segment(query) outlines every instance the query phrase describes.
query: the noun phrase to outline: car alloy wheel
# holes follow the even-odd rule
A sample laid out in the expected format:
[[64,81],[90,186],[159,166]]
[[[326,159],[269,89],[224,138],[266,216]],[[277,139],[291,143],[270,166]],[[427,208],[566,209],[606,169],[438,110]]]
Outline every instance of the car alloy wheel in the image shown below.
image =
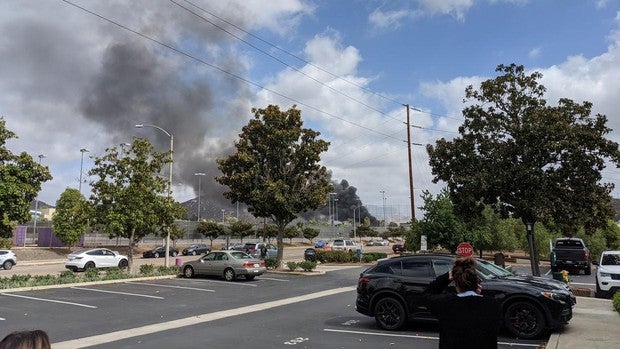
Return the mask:
[[235,273],[233,269],[229,268],[228,267],[225,271],[224,269],[224,277],[226,281],[231,281],[235,280]]
[[84,267],[84,270],[90,269],[95,267],[95,265],[92,261],[87,263],[86,263]]
[[118,267],[122,269],[129,267],[128,266],[128,260],[124,259],[123,259],[119,261]]
[[183,275],[187,278],[193,278],[195,274],[194,271],[194,269],[190,266],[186,266],[183,271]]
[[196,254],[196,251],[192,251],[191,254],[193,256],[197,255]]
[[176,257],[177,256],[177,252],[174,251],[169,254],[173,257]]
[[154,258],[159,258],[159,253],[155,252],[157,253],[154,253]]
[[378,301],[374,308],[375,320],[379,327],[385,330],[395,330],[401,328],[405,324],[407,317],[405,309],[401,302],[394,298],[390,297],[386,297]]
[[6,270],[10,270],[12,268],[13,264],[11,261],[8,260],[3,263],[3,268]]
[[507,308],[505,315],[505,320],[506,326],[510,332],[518,338],[529,339],[535,338],[541,335],[544,330],[545,326],[543,315],[541,311],[535,305],[528,302],[519,301],[512,304]]

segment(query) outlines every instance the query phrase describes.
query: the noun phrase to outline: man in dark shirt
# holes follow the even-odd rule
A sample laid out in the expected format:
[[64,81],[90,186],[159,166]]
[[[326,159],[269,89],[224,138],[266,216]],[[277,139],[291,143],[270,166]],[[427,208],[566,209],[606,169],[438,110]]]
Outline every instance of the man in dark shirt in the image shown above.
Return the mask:
[[[473,258],[457,259],[452,270],[438,277],[429,287],[428,292],[430,300],[430,310],[438,318],[440,326],[440,334],[439,349],[445,349],[457,348],[462,349],[472,348],[481,349],[496,349],[498,332],[502,322],[500,305],[494,298],[482,296]],[[457,293],[443,293],[452,280],[454,282]]]

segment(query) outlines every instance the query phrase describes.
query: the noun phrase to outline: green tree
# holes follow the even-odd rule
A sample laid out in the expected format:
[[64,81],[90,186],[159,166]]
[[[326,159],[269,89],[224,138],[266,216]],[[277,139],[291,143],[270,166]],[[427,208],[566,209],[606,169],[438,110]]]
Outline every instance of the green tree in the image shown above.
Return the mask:
[[[523,66],[512,64],[508,66],[499,65],[496,70],[502,75],[481,83],[479,91],[470,86],[465,91],[467,107],[463,109],[464,122],[459,128],[460,136],[449,141],[442,139],[427,147],[435,182],[446,181],[456,212],[463,217],[479,215],[485,204],[492,206],[505,217],[512,216],[532,225],[539,221],[545,223],[551,221],[564,226],[564,231],[576,231],[581,225],[591,232],[607,222],[613,213],[610,203],[611,184],[601,184],[601,172],[607,160],[618,165],[620,161],[618,144],[604,138],[611,130],[606,126],[607,118],[603,115],[590,116],[592,106],[590,102],[577,103],[565,98],[560,99],[557,106],[547,106],[544,96],[545,87],[537,82],[543,76],[537,72],[527,75]],[[539,276],[538,262],[532,259],[532,273]],[[531,244],[531,250],[535,250],[535,244]]]
[[65,245],[72,245],[80,241],[81,236],[85,233],[89,223],[90,207],[86,199],[80,193],[78,189],[68,188],[62,194],[56,204],[56,210],[53,215],[52,220],[52,226],[55,234]]
[[9,139],[18,138],[15,133],[6,128],[6,122],[3,117],[0,117],[0,228],[0,238],[11,239],[14,230],[17,224],[26,222],[30,220],[31,216],[29,211],[31,202],[35,199],[41,189],[41,184],[52,179],[50,172],[46,166],[42,166],[33,160],[31,156],[24,152],[16,155],[6,148],[6,143]]
[[145,236],[151,234],[159,234],[164,237],[166,231],[174,224],[174,220],[182,217],[183,209],[169,194],[167,180],[155,175],[161,171],[163,166],[171,161],[171,156],[169,152],[161,153],[154,151],[152,145],[147,139],[135,138],[128,152],[121,154],[116,147],[106,149],[106,155],[95,159],[95,167],[89,171],[89,175],[93,176],[97,179],[92,183],[92,190],[91,201],[94,208],[93,220],[111,237],[121,237],[129,239],[129,270],[132,270],[134,245]]
[[295,238],[299,237],[300,232],[297,226],[289,226],[285,228],[284,237],[289,239],[289,244],[293,245],[292,244],[292,240]]
[[320,233],[320,230],[318,229],[313,228],[309,227],[304,227],[302,230],[303,237],[307,239],[312,243],[313,239],[317,237]]
[[225,159],[216,160],[223,175],[215,179],[230,189],[223,195],[234,203],[241,202],[248,206],[248,211],[256,217],[270,218],[278,228],[277,242],[278,252],[276,263],[279,267],[282,261],[284,247],[283,240],[286,226],[297,217],[299,213],[316,209],[324,205],[328,194],[332,189],[326,168],[319,164],[321,153],[327,151],[329,143],[318,138],[320,133],[303,127],[301,112],[294,106],[286,111],[280,111],[279,106],[271,105],[264,109],[252,109],[254,116],[243,129],[239,139],[235,144],[236,152]]
[[213,241],[218,237],[226,234],[226,228],[222,225],[212,220],[206,221],[200,221],[197,226],[196,231],[209,239],[211,248],[213,247]]
[[279,230],[277,226],[271,224],[267,224],[257,230],[257,234],[263,238],[261,239],[271,242],[271,239],[277,237],[278,235]]
[[424,218],[420,220],[418,225],[421,230],[427,237],[427,242],[429,249],[435,249],[440,246],[454,252],[458,244],[469,239],[466,239],[466,224],[455,214],[453,205],[447,190],[443,190],[434,197],[429,191],[424,191],[421,197],[423,201]]
[[254,234],[254,230],[253,229],[254,225],[251,222],[242,220],[239,220],[232,223],[229,228],[231,236],[235,236],[240,238],[240,242],[243,242],[243,238]]

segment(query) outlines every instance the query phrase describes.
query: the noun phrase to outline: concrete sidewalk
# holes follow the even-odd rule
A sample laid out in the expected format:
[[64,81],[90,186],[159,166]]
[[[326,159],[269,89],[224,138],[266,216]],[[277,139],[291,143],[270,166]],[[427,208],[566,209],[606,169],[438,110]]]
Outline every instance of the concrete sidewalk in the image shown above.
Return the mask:
[[546,346],[546,349],[601,349],[620,348],[620,314],[614,310],[610,300],[585,297],[577,297],[577,303],[573,309],[573,317],[568,324],[561,329],[554,332],[550,337],[549,341]]

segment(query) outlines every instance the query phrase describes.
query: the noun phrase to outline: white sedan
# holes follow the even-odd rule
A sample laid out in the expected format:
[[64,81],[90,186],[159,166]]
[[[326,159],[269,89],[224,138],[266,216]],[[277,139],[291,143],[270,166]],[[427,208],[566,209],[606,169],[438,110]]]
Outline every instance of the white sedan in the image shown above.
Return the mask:
[[128,265],[128,260],[127,256],[119,254],[120,253],[104,248],[94,248],[92,249],[82,249],[69,254],[65,263],[65,268],[75,271],[84,270],[91,268],[109,268],[113,267],[126,268]]

